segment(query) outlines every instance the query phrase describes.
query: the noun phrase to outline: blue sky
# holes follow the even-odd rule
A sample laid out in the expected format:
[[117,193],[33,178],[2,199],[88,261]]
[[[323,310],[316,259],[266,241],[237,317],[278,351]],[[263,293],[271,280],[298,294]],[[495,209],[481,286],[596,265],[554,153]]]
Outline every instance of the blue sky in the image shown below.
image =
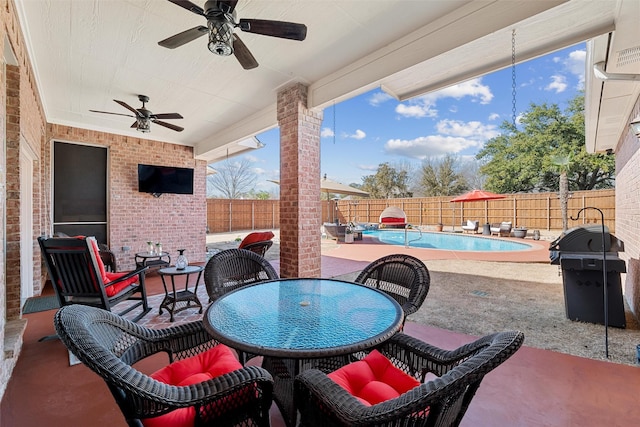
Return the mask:
[[[321,142],[321,173],[334,180],[345,184],[362,183],[362,177],[374,174],[381,163],[399,164],[409,162],[417,167],[426,159],[452,154],[462,159],[475,156],[488,140],[500,133],[500,126],[504,120],[512,121],[512,71],[510,67],[503,70],[403,102],[398,101],[377,89],[325,109]],[[531,103],[557,103],[562,110],[584,85],[585,44],[580,44],[516,65],[516,116],[527,110]],[[273,129],[256,136],[266,147],[233,159],[244,157],[251,161],[258,176],[256,190],[277,191],[277,185],[266,180],[279,178],[279,130]]]

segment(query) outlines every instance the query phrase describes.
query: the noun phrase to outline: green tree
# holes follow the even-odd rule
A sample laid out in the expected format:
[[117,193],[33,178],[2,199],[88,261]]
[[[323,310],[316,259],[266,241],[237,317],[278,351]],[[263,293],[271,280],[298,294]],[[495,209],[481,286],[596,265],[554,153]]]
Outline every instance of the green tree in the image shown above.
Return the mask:
[[576,96],[564,112],[555,104],[531,104],[530,109],[521,117],[521,130],[505,120],[501,127],[504,133],[488,141],[476,157],[484,163],[480,171],[487,176],[486,187],[489,190],[501,193],[543,191],[559,191],[560,175],[564,172],[554,161],[560,156],[568,156],[571,160],[565,167],[569,191],[574,190],[586,190],[612,187],[614,182],[615,162],[614,158],[606,154],[588,154],[585,149],[584,124],[584,96],[581,94]]
[[257,180],[257,176],[251,166],[251,162],[245,159],[233,161],[229,159],[215,167],[217,173],[207,176],[207,196],[210,197],[217,191],[223,198],[236,199],[243,197],[254,188]]
[[247,197],[253,199],[263,200],[267,200],[271,198],[271,193],[267,191],[263,190],[258,191],[254,190],[252,190],[247,193]]
[[409,182],[410,180],[409,173],[405,170],[398,171],[387,163],[383,163],[379,165],[376,174],[366,176],[362,178],[363,182],[361,189],[370,193],[370,198],[393,198],[412,197],[413,193],[409,189]]
[[467,181],[464,175],[460,173],[456,156],[448,155],[440,160],[429,159],[424,161],[421,168],[420,181],[421,192],[425,197],[438,196],[449,196],[461,194],[469,189]]

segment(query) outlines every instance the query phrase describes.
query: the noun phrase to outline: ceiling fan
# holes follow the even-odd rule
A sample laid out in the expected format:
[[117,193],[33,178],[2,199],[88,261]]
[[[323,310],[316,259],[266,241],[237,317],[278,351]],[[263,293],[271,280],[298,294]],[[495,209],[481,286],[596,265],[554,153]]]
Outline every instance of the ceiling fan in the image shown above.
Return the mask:
[[142,102],[142,107],[138,109],[133,108],[125,102],[113,99],[114,101],[132,112],[134,115],[102,111],[88,110],[92,112],[133,117],[137,120],[130,126],[141,132],[146,133],[150,132],[150,123],[152,122],[158,125],[180,132],[184,130],[182,127],[161,121],[158,119],[182,119],[183,117],[177,113],[170,113],[154,114],[144,106],[149,101],[149,97],[144,95],[138,95],[138,99]]
[[239,0],[209,0],[205,2],[204,9],[187,0],[168,0],[171,2],[198,15],[205,17],[207,21],[207,26],[198,26],[172,36],[159,42],[160,46],[173,49],[192,41],[205,34],[209,35],[208,49],[214,54],[225,56],[234,55],[244,69],[252,69],[257,67],[258,63],[246,46],[237,35],[233,33],[234,28],[239,28],[245,32],[300,41],[306,39],[306,25],[282,21],[254,19],[241,19],[237,22],[235,8]]

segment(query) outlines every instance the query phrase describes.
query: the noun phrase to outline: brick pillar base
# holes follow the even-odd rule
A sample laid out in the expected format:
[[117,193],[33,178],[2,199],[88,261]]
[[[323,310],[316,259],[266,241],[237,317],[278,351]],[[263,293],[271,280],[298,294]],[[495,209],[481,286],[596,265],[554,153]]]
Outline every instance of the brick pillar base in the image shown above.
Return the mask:
[[322,111],[311,110],[307,109],[307,87],[301,84],[295,84],[278,92],[278,110],[277,115],[280,131],[280,277],[321,277],[321,243],[320,160],[320,129],[323,115]]

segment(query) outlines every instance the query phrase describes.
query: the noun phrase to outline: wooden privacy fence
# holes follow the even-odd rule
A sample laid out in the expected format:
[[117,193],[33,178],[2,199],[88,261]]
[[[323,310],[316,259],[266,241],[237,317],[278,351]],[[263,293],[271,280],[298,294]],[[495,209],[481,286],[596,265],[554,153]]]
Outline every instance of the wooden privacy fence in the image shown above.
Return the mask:
[[[378,223],[380,214],[387,206],[397,206],[405,212],[408,223],[417,226],[430,226],[440,223],[445,226],[457,228],[468,220],[477,220],[482,224],[486,222],[492,223],[510,220],[514,226],[523,226],[529,229],[562,230],[561,208],[558,192],[528,194],[510,194],[504,199],[458,203],[449,202],[453,197],[404,198],[396,199],[362,199],[322,201],[322,222],[333,222],[337,219],[342,222]],[[207,199],[207,225],[209,233],[259,229],[279,229],[279,200],[247,200]],[[615,230],[615,189],[571,192],[568,204],[568,215],[575,217],[580,209],[586,207],[596,207],[603,211],[606,224],[613,234]],[[586,210],[578,221],[569,220],[568,228],[589,223],[600,223],[600,214],[593,210]]]

